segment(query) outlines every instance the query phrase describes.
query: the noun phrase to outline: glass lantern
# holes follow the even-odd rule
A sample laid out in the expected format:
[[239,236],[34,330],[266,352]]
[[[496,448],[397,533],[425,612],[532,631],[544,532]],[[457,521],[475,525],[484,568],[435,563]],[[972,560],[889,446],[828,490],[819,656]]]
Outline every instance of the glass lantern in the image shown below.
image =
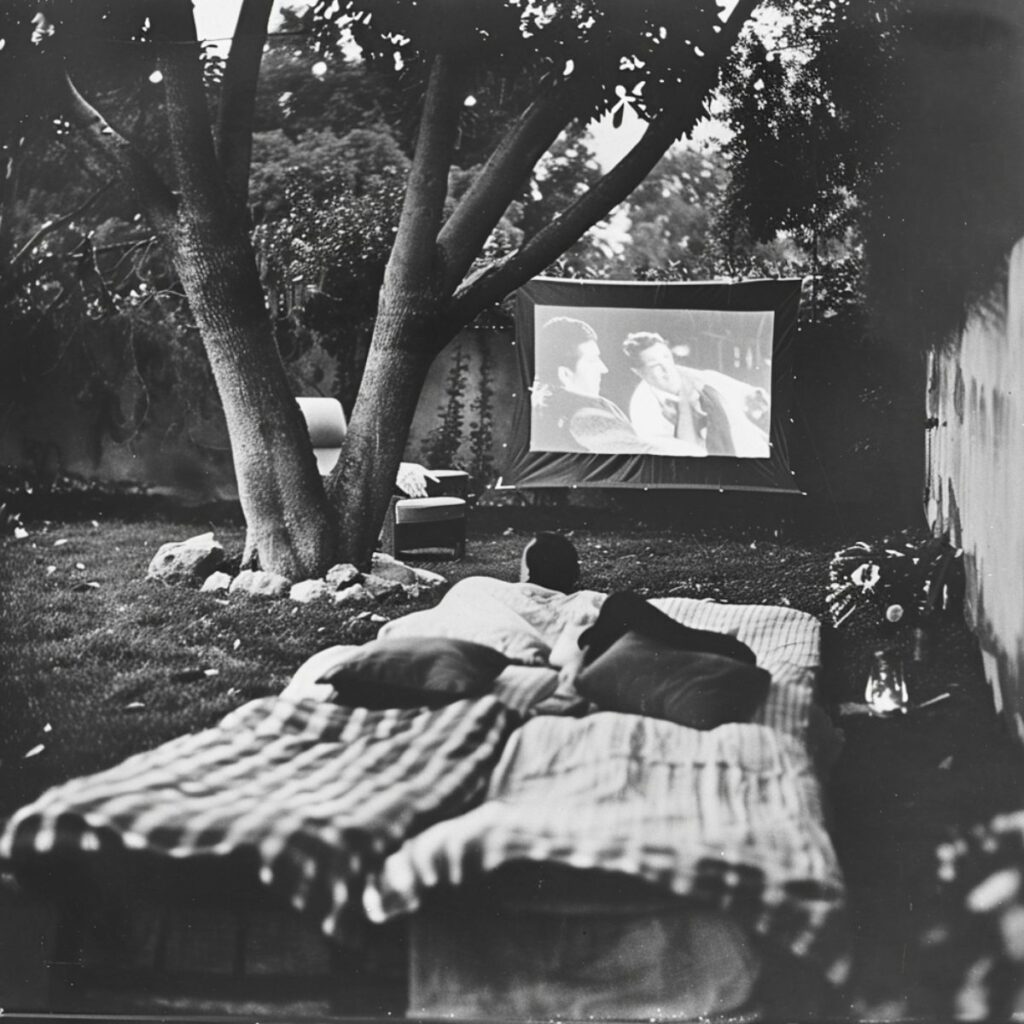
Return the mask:
[[898,655],[886,650],[879,650],[874,653],[865,689],[865,702],[874,714],[885,717],[906,713],[909,708],[909,695],[902,660]]

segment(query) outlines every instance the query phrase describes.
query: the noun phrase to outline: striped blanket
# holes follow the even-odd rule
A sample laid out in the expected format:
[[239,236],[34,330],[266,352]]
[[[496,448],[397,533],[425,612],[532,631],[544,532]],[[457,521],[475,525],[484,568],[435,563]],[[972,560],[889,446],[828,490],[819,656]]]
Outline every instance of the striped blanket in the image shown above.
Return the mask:
[[493,775],[485,802],[460,817],[438,824],[412,838],[386,860],[382,872],[369,880],[364,896],[368,917],[379,922],[417,909],[429,889],[469,882],[510,862],[541,861],[627,873],[711,908],[722,910],[777,945],[814,962],[832,983],[842,983],[849,969],[843,883],[835,854],[824,828],[819,787],[803,746],[791,737],[755,724],[730,724],[705,732],[634,715],[597,713],[580,720],[534,717],[512,736]]
[[[16,814],[0,837],[0,858],[18,865],[55,851],[93,853],[111,845],[179,858],[246,851],[255,855],[263,882],[342,942],[367,918],[380,922],[415,909],[429,888],[473,879],[510,861],[541,861],[624,872],[732,915],[758,933],[818,964],[825,976],[838,983],[847,970],[842,879],[824,826],[819,787],[807,753],[808,728],[820,660],[818,622],[794,609],[722,604],[679,598],[654,601],[667,613],[696,628],[734,632],[773,676],[768,700],[753,723],[724,725],[707,733],[632,715],[595,713],[578,720],[539,714],[525,723],[492,695],[434,710],[366,711],[311,700],[261,699],[235,710],[213,728],[172,741],[103,772],[56,787]],[[522,649],[525,639],[550,652],[569,644],[596,615],[601,595],[554,596],[545,602],[513,585],[474,577],[457,585],[464,592],[449,614],[444,601],[430,613],[431,635],[477,636],[471,610],[477,604],[513,601],[502,621],[487,617],[493,634]],[[417,613],[393,622],[417,629]]]
[[17,866],[47,854],[96,853],[115,847],[181,858],[255,852],[261,881],[298,909],[319,922],[325,933],[344,943],[364,919],[361,906],[363,881],[402,841],[427,826],[468,809],[482,798],[490,774],[516,717],[491,696],[435,709],[368,711],[309,701],[291,702],[273,698],[255,700],[233,711],[215,727],[170,741],[108,770],[55,787],[12,817],[0,840],[0,858]]

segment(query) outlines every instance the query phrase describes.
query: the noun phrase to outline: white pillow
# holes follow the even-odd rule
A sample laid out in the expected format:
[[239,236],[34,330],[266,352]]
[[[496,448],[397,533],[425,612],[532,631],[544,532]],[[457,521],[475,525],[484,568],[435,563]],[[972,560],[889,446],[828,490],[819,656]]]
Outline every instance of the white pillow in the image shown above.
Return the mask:
[[494,620],[466,615],[453,614],[451,608],[443,606],[411,613],[383,625],[377,634],[379,639],[426,637],[459,639],[475,642],[498,650],[513,662],[525,665],[547,665],[550,648],[535,631],[524,625],[504,624],[498,619]]
[[351,658],[354,653],[360,650],[360,645],[334,645],[318,652],[305,661],[294,674],[280,696],[291,700],[314,699],[325,702],[333,700],[335,693],[333,685],[329,682],[323,682],[324,677],[338,666]]

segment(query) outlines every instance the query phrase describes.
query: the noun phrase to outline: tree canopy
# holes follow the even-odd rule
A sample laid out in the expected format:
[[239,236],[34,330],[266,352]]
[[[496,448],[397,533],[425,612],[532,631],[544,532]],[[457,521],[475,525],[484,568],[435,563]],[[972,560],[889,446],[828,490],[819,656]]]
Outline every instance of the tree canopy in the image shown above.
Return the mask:
[[[47,116],[81,142],[82,164],[134,196],[173,266],[204,344],[225,410],[243,507],[259,561],[292,576],[322,569],[325,558],[366,561],[382,517],[420,388],[432,359],[460,328],[562,255],[642,182],[666,151],[705,115],[722,70],[758,0],[739,0],[726,15],[715,0],[640,0],[627,6],[584,0],[559,5],[522,0],[362,0],[317,0],[309,17],[330,75],[346,38],[355,42],[380,87],[363,112],[334,111],[330,125],[296,121],[299,86],[308,90],[303,103],[330,109],[330,100],[309,81],[276,91],[288,100],[261,122],[256,99],[270,0],[243,0],[231,51],[224,59],[202,51],[187,0],[154,4],[82,4],[57,2],[30,57],[52,87]],[[386,255],[371,342],[342,457],[323,490],[278,360],[273,328],[260,291],[258,255],[250,237],[252,212],[277,225],[296,213],[288,250],[323,281],[354,260],[345,239],[385,224],[378,201],[390,192],[372,162],[385,150],[410,160],[390,248],[382,237],[379,252]],[[640,140],[611,169],[586,168],[585,153],[571,138],[594,117],[619,115],[630,106],[647,121]],[[312,165],[310,173],[286,170],[286,141]],[[372,166],[365,172],[339,153],[356,141]],[[586,171],[582,184],[560,175],[582,156]],[[550,212],[531,218],[525,201],[538,195]],[[340,239],[329,262],[319,250],[328,233]],[[249,192],[254,151],[261,158],[255,193]],[[24,42],[31,13],[27,4],[16,26]],[[276,70],[285,85],[289,71],[284,61]]]

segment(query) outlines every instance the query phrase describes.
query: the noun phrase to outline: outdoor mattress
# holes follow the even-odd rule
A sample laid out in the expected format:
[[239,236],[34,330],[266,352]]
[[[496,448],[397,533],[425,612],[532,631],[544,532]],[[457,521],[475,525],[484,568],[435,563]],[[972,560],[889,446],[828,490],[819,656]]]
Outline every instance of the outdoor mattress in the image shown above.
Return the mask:
[[[511,869],[564,870],[635,883],[647,893],[638,907],[613,898],[557,899],[549,886],[530,909],[544,933],[562,935],[565,975],[553,986],[550,970],[533,993],[522,982],[487,1011],[516,1013],[525,1004],[549,1015],[588,1005],[612,1016],[632,1016],[629,1003],[579,1003],[562,983],[574,970],[583,989],[595,987],[580,970],[579,956],[621,961],[624,949],[646,949],[655,961],[636,971],[662,972],[667,988],[648,990],[674,1008],[668,1015],[731,1009],[747,996],[759,969],[761,948],[783,951],[835,985],[847,976],[848,952],[842,877],[825,826],[813,741],[820,627],[811,615],[785,608],[665,598],[654,603],[693,627],[733,632],[773,676],[767,699],[753,720],[701,731],[644,716],[588,710],[564,692],[513,710],[492,694],[434,709],[372,711],[290,696],[252,701],[207,730],[171,741],[107,771],[53,788],[13,817],[0,837],[0,859],[28,869],[47,858],[92,857],[111,848],[178,859],[243,855],[257,864],[259,880],[338,941],[356,941],[366,924],[413,916],[413,1011],[442,1015],[477,1014],[448,956],[472,962],[481,933],[470,923],[513,905],[499,883]],[[496,647],[519,665],[557,665],[597,614],[604,596],[593,592],[570,595],[478,577],[455,584],[436,608],[392,621],[380,635],[461,637]],[[560,961],[541,952],[528,931],[503,928],[505,958],[519,956],[526,975]],[[471,921],[462,932],[439,933],[432,909],[449,897],[468,900]],[[660,959],[674,948],[691,973],[663,969]],[[631,1007],[647,1017],[653,1004],[647,996]],[[480,989],[482,975],[469,973],[464,984]],[[717,969],[701,955],[715,947]]]

